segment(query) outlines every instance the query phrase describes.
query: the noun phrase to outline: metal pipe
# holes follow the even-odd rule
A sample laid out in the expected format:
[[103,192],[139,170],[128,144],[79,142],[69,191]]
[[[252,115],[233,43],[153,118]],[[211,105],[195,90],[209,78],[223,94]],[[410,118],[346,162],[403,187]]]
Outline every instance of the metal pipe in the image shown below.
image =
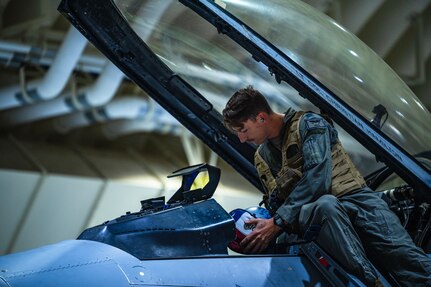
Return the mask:
[[22,83],[18,86],[14,86],[3,89],[0,92],[0,110],[11,108],[44,100],[52,99],[58,95],[64,87],[78,60],[87,42],[86,40],[75,28],[71,27],[57,54],[53,63],[45,76],[42,80],[34,81],[28,83]]
[[[13,111],[9,114],[0,116],[0,127],[5,127],[27,122],[48,117],[61,115],[76,110],[84,110],[103,105],[110,101],[119,87],[124,76],[122,72],[112,63],[108,62],[103,71],[94,85],[80,92],[76,95],[70,94],[40,106],[36,108],[29,108],[26,112],[20,111]],[[157,22],[171,3],[167,1],[153,1],[159,6],[150,5],[148,10],[143,10],[142,17],[151,22]],[[147,29],[140,32],[142,39],[146,40],[152,33],[153,29]],[[34,89],[33,87],[22,88],[23,92],[22,94],[26,102],[32,102],[32,99],[27,97],[25,90]],[[0,99],[1,101],[1,90],[0,92]],[[0,101],[0,110],[2,105]]]
[[103,105],[109,102],[113,98],[119,87],[124,77],[124,75],[112,62],[108,62],[95,84],[85,91],[77,94],[77,99],[83,106],[83,108],[87,107],[94,107]]
[[[58,50],[43,48],[45,47],[34,46],[8,41],[0,40],[0,63],[7,67],[10,66],[18,67],[25,64],[29,64],[48,67],[52,66],[55,59],[56,54],[58,54]],[[89,55],[81,55],[74,69],[86,73],[93,73],[100,74],[107,61],[104,57]]]
[[[53,98],[58,95],[63,89],[87,43],[86,38],[78,31],[73,26],[69,30],[63,43],[58,51],[53,63],[48,72],[36,89],[35,89],[33,97],[36,97],[45,100]],[[32,91],[28,91],[28,93],[32,93]]]
[[113,98],[119,87],[124,76],[122,72],[112,63],[108,62],[94,85],[79,90],[77,93],[69,92],[49,101],[46,101],[28,106],[23,107],[17,110],[6,111],[0,115],[0,127],[3,128],[9,127],[33,121],[51,117],[64,115],[78,110],[87,110],[107,103]]
[[142,98],[134,96],[124,96],[111,102],[106,105],[99,108],[95,108],[84,112],[76,112],[53,120],[51,123],[57,132],[62,133],[66,133],[71,130],[91,125],[91,124],[123,119],[134,119],[142,117],[146,114],[148,107],[147,101]]
[[179,135],[183,129],[179,122],[154,101],[155,100],[150,99],[147,104],[147,108],[145,113],[140,113],[138,117],[133,120],[129,120],[110,122],[107,123],[102,127],[103,133],[107,139],[113,140],[122,136],[134,133],[147,132],[167,133],[173,135]]

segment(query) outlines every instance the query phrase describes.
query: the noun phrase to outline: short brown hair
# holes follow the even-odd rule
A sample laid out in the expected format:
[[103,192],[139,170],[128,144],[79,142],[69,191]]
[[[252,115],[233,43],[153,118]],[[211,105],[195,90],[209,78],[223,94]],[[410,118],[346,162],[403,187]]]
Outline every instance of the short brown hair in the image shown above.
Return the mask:
[[245,88],[239,90],[230,98],[222,112],[225,126],[230,129],[235,128],[243,128],[243,123],[249,119],[255,119],[257,115],[261,112],[265,112],[271,115],[273,112],[266,99],[259,91],[255,89],[250,85]]

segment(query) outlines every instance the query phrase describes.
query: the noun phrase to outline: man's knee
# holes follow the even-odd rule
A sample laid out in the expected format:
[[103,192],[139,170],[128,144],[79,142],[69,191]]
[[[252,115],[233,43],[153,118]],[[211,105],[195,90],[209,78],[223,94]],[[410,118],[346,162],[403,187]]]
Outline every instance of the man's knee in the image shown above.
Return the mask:
[[329,218],[336,218],[341,208],[340,202],[338,200],[335,196],[328,194],[322,196],[314,202],[307,204],[302,207],[299,219],[300,228],[303,232],[310,224],[322,224]]
[[323,216],[327,218],[331,218],[335,216],[339,211],[340,207],[340,203],[338,199],[334,196],[330,194],[327,194],[322,196],[314,203],[316,204],[314,210],[315,216]]

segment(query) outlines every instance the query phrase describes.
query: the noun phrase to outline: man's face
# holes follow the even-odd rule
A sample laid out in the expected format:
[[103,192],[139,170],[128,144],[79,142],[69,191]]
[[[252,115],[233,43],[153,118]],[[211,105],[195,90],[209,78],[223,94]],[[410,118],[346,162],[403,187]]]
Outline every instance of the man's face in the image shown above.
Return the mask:
[[243,122],[243,127],[241,128],[233,128],[236,133],[241,143],[248,142],[252,142],[259,146],[261,144],[267,139],[266,130],[264,127],[264,123],[257,117],[256,119],[248,119],[247,121]]

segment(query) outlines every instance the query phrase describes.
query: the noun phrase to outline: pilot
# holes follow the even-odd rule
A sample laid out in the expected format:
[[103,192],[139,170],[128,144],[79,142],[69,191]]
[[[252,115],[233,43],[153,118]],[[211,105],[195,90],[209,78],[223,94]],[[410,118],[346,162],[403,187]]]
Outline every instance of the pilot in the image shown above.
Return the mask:
[[224,123],[231,130],[236,133],[241,142],[252,142],[259,146],[255,154],[255,165],[266,192],[263,202],[273,217],[269,219],[253,219],[247,223],[256,224],[255,230],[240,242],[245,253],[258,253],[266,249],[269,243],[282,233],[303,235],[312,226],[320,225],[321,228],[316,240],[321,247],[348,270],[368,286],[382,286],[372,262],[382,271],[390,272],[402,286],[431,286],[431,261],[423,251],[415,245],[395,214],[391,212],[387,204],[379,195],[367,187],[364,180],[339,142],[337,133],[330,120],[321,115],[310,112],[296,111],[290,108],[283,114],[273,112],[264,96],[251,85],[236,92],[227,103],[223,113]]

